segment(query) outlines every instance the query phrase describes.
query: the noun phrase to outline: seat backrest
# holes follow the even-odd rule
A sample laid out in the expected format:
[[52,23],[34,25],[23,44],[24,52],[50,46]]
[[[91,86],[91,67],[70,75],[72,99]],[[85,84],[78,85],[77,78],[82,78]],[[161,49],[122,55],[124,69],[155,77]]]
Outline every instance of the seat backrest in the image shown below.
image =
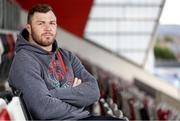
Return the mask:
[[20,99],[21,106],[24,113],[25,118],[28,120],[33,120],[33,118],[30,112],[27,107],[23,98],[23,94],[22,91],[19,90],[11,86],[11,88],[13,92],[14,95],[19,97]]
[[10,121],[11,119],[10,115],[7,109],[7,102],[8,104],[11,100],[13,96],[12,97],[12,92],[8,91],[1,91],[0,94],[0,121],[5,121],[9,120]]
[[14,96],[11,101],[12,102],[9,102],[6,108],[8,112],[8,113],[10,116],[11,120],[16,121],[26,121],[25,114],[23,111],[20,99],[20,97]]
[[19,120],[24,121],[26,120],[21,106],[19,97],[15,96],[17,97],[13,96],[13,95],[12,91],[1,91],[0,94],[0,120],[3,121],[9,120],[10,121],[10,120],[17,121]]

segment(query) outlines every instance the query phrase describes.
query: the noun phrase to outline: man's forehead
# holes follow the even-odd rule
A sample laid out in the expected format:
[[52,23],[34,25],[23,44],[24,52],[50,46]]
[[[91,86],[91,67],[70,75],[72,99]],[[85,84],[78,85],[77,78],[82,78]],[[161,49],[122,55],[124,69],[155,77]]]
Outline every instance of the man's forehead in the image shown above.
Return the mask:
[[56,21],[56,17],[52,11],[50,11],[46,13],[36,12],[35,12],[32,18],[36,20],[40,20],[47,19],[52,21],[52,20]]

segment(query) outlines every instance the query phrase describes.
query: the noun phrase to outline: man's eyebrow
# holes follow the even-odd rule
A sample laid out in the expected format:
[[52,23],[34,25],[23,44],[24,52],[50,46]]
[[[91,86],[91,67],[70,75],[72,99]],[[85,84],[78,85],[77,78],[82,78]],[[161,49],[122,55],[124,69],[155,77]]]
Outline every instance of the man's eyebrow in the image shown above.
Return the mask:
[[56,20],[52,20],[49,22],[56,22]]
[[46,21],[40,20],[35,21],[38,22],[44,22]]
[[[44,22],[46,21],[40,20],[35,21],[38,22]],[[48,21],[51,22],[56,22],[56,20],[50,20],[52,21]]]

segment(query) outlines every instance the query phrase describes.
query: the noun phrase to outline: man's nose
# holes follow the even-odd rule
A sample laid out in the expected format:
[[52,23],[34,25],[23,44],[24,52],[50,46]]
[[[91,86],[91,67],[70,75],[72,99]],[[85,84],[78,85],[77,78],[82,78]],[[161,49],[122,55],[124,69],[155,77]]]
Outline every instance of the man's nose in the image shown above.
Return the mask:
[[50,25],[49,24],[45,24],[44,28],[46,31],[50,31],[52,29]]

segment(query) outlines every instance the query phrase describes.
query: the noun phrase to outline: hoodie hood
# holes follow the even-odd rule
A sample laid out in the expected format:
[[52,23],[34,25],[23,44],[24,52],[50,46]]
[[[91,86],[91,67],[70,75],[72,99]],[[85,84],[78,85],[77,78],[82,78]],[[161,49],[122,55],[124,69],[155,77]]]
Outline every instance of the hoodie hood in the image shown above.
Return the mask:
[[[17,38],[17,41],[15,45],[15,51],[16,53],[22,49],[28,50],[29,51],[33,51],[37,53],[45,54],[49,54],[50,52],[45,50],[40,47],[37,45],[33,44],[28,41],[29,31],[28,33],[27,29],[23,29],[20,33]],[[52,50],[51,52],[55,52],[58,47],[57,44],[56,39],[53,44]]]

